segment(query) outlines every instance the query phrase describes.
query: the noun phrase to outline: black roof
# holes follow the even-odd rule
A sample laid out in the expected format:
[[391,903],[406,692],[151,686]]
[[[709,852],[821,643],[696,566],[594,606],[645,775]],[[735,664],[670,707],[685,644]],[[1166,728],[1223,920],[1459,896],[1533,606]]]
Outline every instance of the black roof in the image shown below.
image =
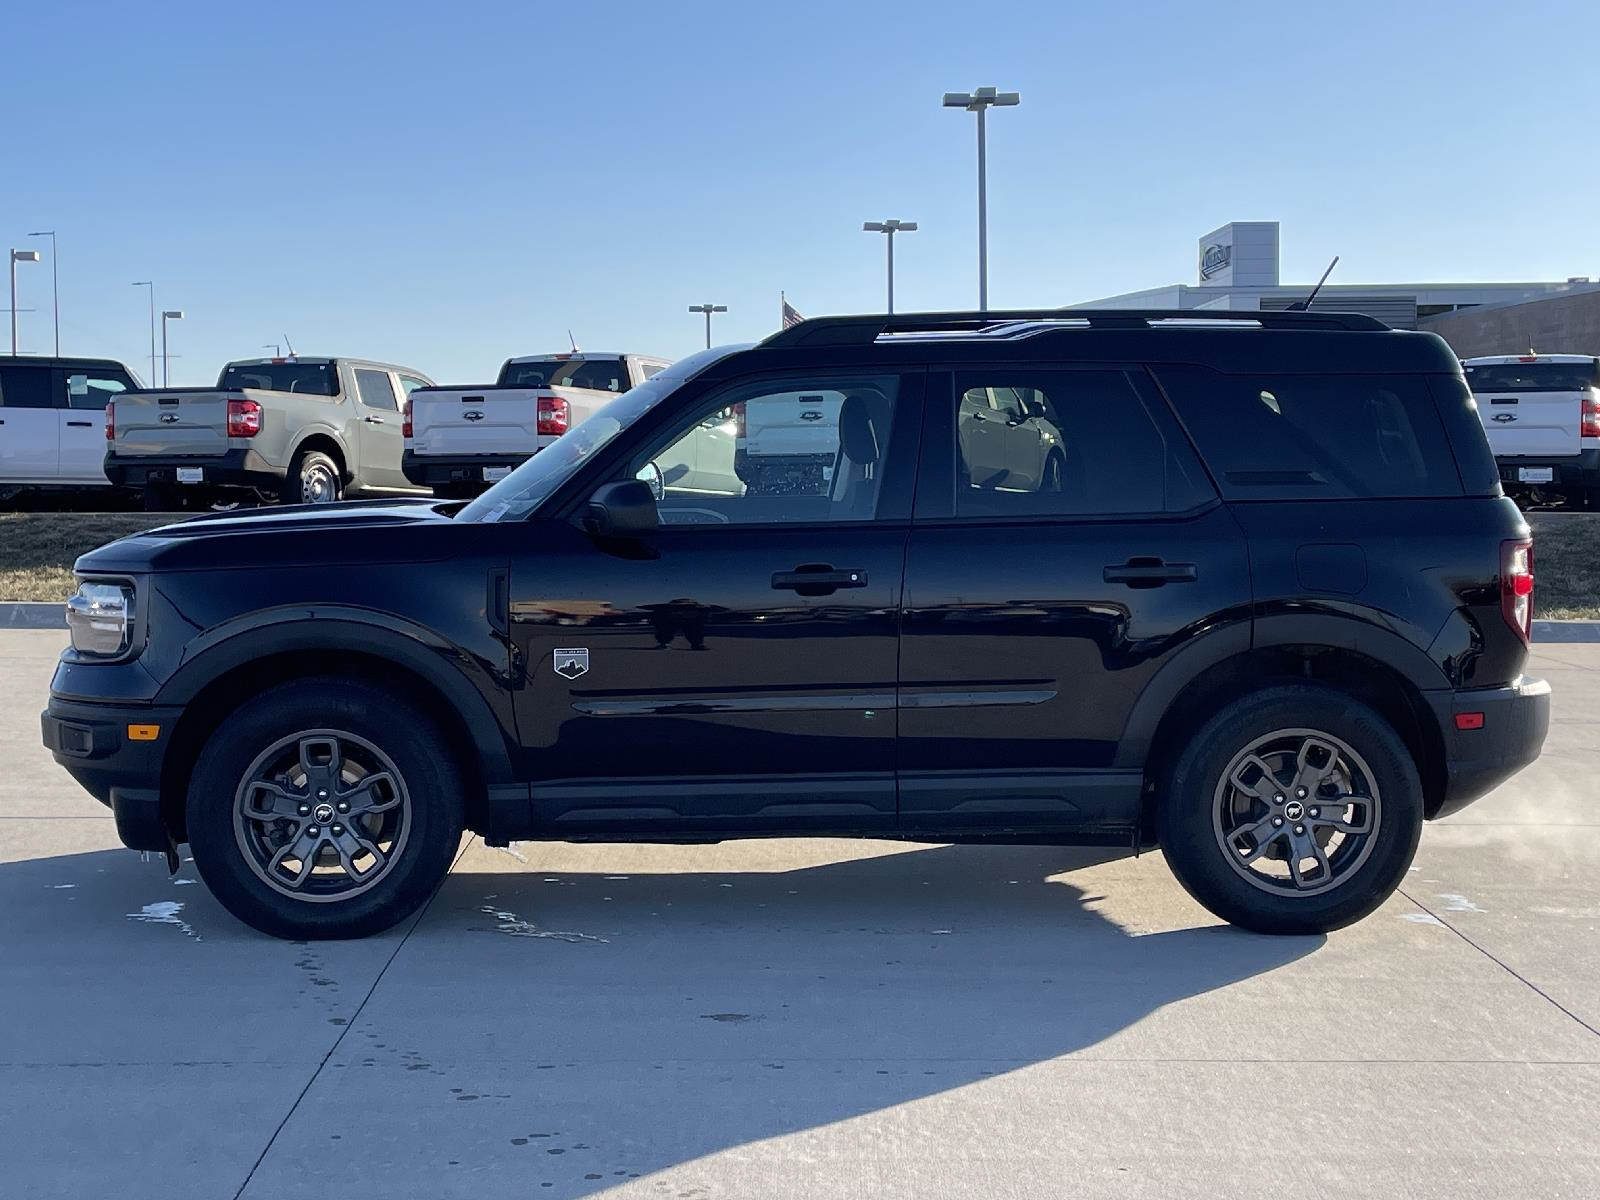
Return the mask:
[[808,319],[707,367],[706,377],[732,376],[754,367],[807,366],[826,360],[830,365],[847,366],[1021,362],[1198,364],[1234,373],[1457,373],[1460,364],[1445,342],[1434,334],[1398,331],[1365,314],[1309,311],[1111,310],[1064,308],[837,316]]
[[119,361],[106,358],[74,356],[18,355],[0,354],[0,365],[10,365],[21,364],[47,366],[88,367],[116,367],[128,372],[126,365]]

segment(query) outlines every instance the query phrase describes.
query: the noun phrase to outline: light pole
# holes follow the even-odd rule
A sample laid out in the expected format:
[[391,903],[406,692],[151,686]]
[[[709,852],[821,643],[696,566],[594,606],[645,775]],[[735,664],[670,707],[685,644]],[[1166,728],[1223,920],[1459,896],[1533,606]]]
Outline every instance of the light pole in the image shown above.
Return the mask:
[[41,259],[38,251],[10,249],[10,282],[11,352],[14,357],[18,353],[17,292],[16,264],[20,262],[37,262]]
[[1021,98],[1016,92],[1000,93],[993,87],[982,87],[971,93],[946,93],[943,97],[944,107],[960,108],[977,113],[979,262],[979,311],[987,311],[987,231],[986,174],[986,110],[992,106],[1017,106]]
[[274,353],[273,358],[281,357],[281,344],[277,343],[271,344],[264,344],[262,348],[272,349]]
[[54,334],[55,356],[59,358],[61,353],[60,343],[58,255],[56,231],[43,231],[28,234],[29,237],[50,237],[52,249],[52,296],[54,323]]
[[689,306],[688,310],[692,313],[703,313],[705,317],[706,335],[706,348],[711,348],[711,322],[713,313],[728,312],[727,306],[707,304]]
[[916,231],[918,227],[917,222],[907,222],[896,219],[889,219],[881,222],[864,222],[863,231],[882,233],[886,235],[887,249],[887,313],[894,314],[894,233]]
[[153,281],[134,281],[131,286],[143,286],[149,288],[150,322],[150,336],[151,386],[157,386],[156,329],[156,321],[153,294]]
[[170,365],[168,349],[168,340],[167,321],[172,320],[182,320],[185,314],[180,310],[164,310],[161,314],[162,370],[162,387],[170,387]]

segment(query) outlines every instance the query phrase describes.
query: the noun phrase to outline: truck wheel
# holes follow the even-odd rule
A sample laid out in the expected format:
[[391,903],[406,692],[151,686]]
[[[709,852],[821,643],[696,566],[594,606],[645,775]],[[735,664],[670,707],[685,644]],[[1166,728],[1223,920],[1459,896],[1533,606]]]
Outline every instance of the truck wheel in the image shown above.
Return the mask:
[[343,497],[343,478],[338,466],[327,453],[311,450],[300,453],[292,464],[284,483],[283,499],[286,504],[321,504],[337,502]]
[[1194,898],[1229,923],[1263,933],[1308,934],[1339,928],[1372,912],[1398,887],[1416,851],[1423,815],[1422,789],[1415,763],[1394,730],[1374,711],[1346,695],[1317,685],[1274,686],[1226,706],[1197,730],[1168,773],[1156,810],[1157,833],[1172,871]]
[[354,938],[383,931],[417,911],[442,883],[457,849],[464,822],[464,791],[455,757],[435,724],[400,696],[372,683],[319,676],[283,684],[250,700],[229,716],[200,752],[187,797],[187,830],[195,864],[204,880],[229,913],[261,932],[288,939]]

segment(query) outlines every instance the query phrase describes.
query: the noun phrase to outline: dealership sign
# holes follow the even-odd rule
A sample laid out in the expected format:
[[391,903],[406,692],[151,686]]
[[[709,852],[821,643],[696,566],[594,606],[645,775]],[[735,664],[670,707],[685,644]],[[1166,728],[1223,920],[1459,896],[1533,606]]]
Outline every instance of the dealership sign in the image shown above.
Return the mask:
[[1233,246],[1229,244],[1212,243],[1203,247],[1199,271],[1201,281],[1207,280],[1224,271],[1230,266]]

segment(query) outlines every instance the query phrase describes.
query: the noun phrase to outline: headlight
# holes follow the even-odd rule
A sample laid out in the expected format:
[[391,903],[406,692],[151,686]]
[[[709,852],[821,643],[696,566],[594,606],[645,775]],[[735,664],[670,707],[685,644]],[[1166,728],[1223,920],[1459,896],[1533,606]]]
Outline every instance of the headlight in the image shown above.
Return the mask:
[[91,657],[114,658],[124,655],[130,646],[134,614],[134,590],[131,585],[114,582],[81,581],[74,595],[67,601],[66,616],[73,650]]

